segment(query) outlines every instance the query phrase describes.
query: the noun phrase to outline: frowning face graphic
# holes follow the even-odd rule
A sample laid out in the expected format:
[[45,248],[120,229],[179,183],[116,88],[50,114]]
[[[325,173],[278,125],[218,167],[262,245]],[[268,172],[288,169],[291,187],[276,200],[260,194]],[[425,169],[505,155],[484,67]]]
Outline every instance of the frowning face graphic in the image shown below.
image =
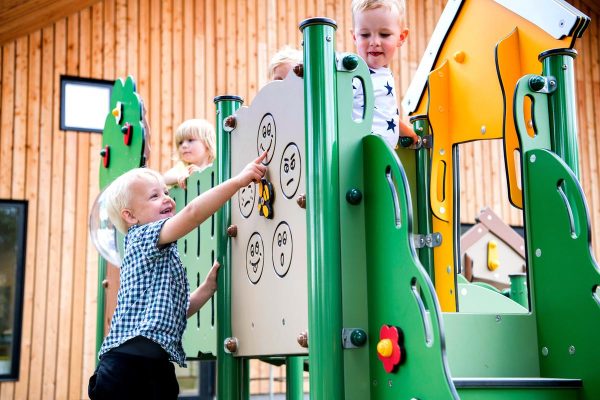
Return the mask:
[[283,193],[287,198],[291,198],[295,195],[300,183],[301,173],[301,155],[298,146],[294,143],[289,143],[284,150],[281,160],[280,167],[280,185]]
[[239,208],[241,213],[243,217],[248,218],[251,214],[253,210],[256,196],[256,185],[251,182],[250,184],[242,188],[238,193],[238,198]]

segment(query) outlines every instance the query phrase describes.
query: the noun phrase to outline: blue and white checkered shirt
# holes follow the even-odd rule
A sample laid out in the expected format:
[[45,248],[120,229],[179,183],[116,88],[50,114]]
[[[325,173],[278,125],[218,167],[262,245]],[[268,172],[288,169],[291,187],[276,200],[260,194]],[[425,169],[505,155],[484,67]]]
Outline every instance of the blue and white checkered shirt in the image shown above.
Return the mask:
[[186,326],[186,315],[189,304],[189,285],[184,268],[181,262],[175,242],[160,248],[157,245],[161,229],[166,219],[139,226],[135,225],[130,228],[125,238],[125,253],[120,272],[120,287],[118,293],[116,310],[112,319],[109,333],[100,349],[99,356],[137,336],[143,336],[159,344],[169,355],[169,359],[176,362],[181,366],[185,366],[185,355],[182,345],[182,336]]

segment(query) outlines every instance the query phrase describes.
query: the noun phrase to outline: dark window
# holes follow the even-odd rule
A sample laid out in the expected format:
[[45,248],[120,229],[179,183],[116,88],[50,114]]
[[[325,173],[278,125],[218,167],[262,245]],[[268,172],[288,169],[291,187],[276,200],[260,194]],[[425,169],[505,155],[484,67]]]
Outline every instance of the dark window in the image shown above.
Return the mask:
[[17,380],[19,372],[21,336],[25,258],[25,250],[27,215],[27,201],[0,200],[0,381]]

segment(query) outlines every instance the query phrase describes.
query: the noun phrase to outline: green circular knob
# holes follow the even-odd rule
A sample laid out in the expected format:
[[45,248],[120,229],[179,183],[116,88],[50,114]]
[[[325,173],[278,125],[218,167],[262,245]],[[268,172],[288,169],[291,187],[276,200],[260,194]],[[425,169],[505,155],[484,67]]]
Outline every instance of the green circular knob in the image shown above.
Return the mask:
[[344,68],[351,71],[357,68],[358,64],[358,59],[356,55],[347,55],[342,59],[342,64]]
[[411,147],[409,146],[413,145],[413,140],[411,137],[407,136],[401,136],[399,140],[400,144],[401,147],[406,148]]
[[351,343],[356,347],[360,347],[364,346],[367,340],[367,336],[365,331],[361,329],[355,329],[351,332],[350,339]]
[[546,81],[542,76],[536,76],[538,75],[530,77],[528,84],[529,82],[529,88],[533,91],[537,92],[542,89],[544,88]]
[[355,188],[352,188],[347,191],[346,195],[346,199],[349,203],[353,205],[357,205],[361,202],[362,198],[362,194],[361,191]]

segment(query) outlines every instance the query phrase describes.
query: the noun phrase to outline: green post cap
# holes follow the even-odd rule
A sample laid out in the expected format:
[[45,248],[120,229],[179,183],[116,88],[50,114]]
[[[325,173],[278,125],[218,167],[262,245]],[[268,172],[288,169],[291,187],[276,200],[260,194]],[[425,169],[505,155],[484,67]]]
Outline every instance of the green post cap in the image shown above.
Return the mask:
[[401,147],[406,148],[411,147],[409,146],[413,145],[413,140],[411,137],[407,136],[402,136],[401,138],[400,136],[399,142]]
[[349,203],[353,205],[357,205],[361,202],[362,198],[362,194],[361,191],[355,188],[352,188],[347,191],[346,195],[346,199]]
[[350,54],[351,55],[347,55],[343,58],[342,63],[343,67],[348,70],[351,71],[357,68],[358,64],[358,59],[356,55]]
[[538,75],[536,76],[532,76],[529,80],[529,86],[531,90],[537,92],[545,87],[545,82],[546,82],[544,77]]
[[361,329],[355,329],[351,332],[350,339],[351,343],[355,346],[360,347],[364,346],[367,340],[367,336],[365,331]]

